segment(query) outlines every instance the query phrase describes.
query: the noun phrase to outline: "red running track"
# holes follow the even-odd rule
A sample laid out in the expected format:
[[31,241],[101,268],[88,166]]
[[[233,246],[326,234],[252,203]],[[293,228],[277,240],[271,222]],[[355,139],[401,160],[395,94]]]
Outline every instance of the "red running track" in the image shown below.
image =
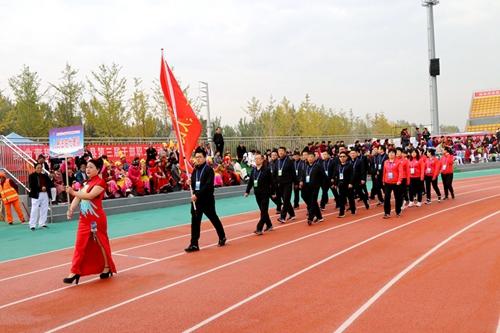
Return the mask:
[[[186,256],[179,251],[186,244],[188,225],[170,229],[113,241],[114,252],[148,243],[153,244],[119,252],[128,256],[116,256],[121,273],[107,281],[95,281],[67,288],[60,281],[67,271],[71,251],[66,250],[0,264],[0,331],[5,332],[38,332],[52,329],[83,332],[107,330],[180,332],[200,324],[199,330],[208,332],[247,331],[333,332],[392,279],[435,246],[455,233],[481,219],[485,219],[451,240],[407,273],[346,327],[346,331],[421,332],[495,332],[500,307],[499,280],[499,222],[498,205],[499,176],[466,181],[456,181],[458,199],[437,204],[405,210],[400,219],[381,220],[381,209],[360,210],[358,215],[341,220],[334,218],[337,213],[330,209],[324,223],[309,227],[305,224],[303,211],[298,214],[298,221],[285,225],[262,237],[250,236],[257,213],[224,218],[225,225],[233,225],[227,230],[231,240],[227,247],[218,249],[206,247],[216,241],[216,233],[210,230],[202,236],[204,251]],[[40,272],[18,277],[30,263]],[[251,222],[240,224],[242,220],[254,218]]]

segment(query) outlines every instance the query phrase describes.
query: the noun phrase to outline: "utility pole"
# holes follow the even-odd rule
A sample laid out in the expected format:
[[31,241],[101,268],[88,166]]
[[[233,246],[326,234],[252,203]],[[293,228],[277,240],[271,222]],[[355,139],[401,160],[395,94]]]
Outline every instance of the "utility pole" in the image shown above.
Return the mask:
[[438,108],[437,79],[437,77],[440,73],[440,67],[439,58],[436,58],[435,53],[434,19],[433,16],[433,7],[439,3],[439,0],[422,0],[422,6],[426,7],[427,11],[428,48],[429,64],[429,68],[430,104],[432,131],[435,135],[440,134],[440,130]]
[[202,101],[204,107],[205,106],[206,106],[207,112],[207,140],[210,146],[211,150],[211,154],[213,155],[214,149],[212,141],[212,125],[210,116],[209,95],[209,91],[208,84],[207,82],[199,81],[200,100]]

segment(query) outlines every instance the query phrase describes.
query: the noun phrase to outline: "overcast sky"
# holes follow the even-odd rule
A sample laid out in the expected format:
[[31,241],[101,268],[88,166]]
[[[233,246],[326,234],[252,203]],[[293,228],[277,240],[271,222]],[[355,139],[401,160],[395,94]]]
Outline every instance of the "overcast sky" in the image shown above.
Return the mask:
[[[222,116],[223,123],[233,124],[244,115],[243,109],[252,95],[266,102],[272,94],[278,100],[285,96],[298,105],[308,92],[313,102],[337,109],[352,110],[357,116],[382,111],[391,119],[401,119],[430,125],[427,49],[426,12],[419,0],[328,0],[322,1],[268,0],[242,1],[92,0],[48,0],[44,1],[0,0],[0,89],[10,96],[7,79],[20,72],[23,63],[39,73],[45,87],[59,78],[66,62],[80,70],[81,81],[101,63],[110,64],[115,62],[123,66],[123,73],[131,86],[133,77],[143,78],[146,88],[150,88],[150,82],[159,76],[160,48],[165,48],[167,60],[184,86],[190,84],[192,97],[198,96],[198,80],[209,81],[212,116]],[[443,0],[435,9],[436,41],[437,57],[441,58],[441,74],[438,78],[440,122],[464,128],[473,91],[500,89],[500,0]]]

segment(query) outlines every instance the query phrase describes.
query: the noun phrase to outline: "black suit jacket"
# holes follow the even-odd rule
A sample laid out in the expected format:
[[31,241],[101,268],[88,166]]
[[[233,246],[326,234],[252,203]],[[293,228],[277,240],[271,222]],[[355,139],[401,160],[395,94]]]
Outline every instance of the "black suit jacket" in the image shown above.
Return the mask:
[[46,188],[46,192],[48,195],[49,199],[53,199],[51,197],[51,192],[50,188],[53,187],[52,181],[50,180],[49,176],[43,173],[39,174],[35,172],[29,175],[29,186],[30,190],[29,197],[34,199],[38,199],[39,197],[39,193],[41,192],[41,188],[40,184],[41,184],[40,178],[43,178],[45,180]]
[[[193,193],[197,198],[196,204],[202,205],[206,202],[214,201],[214,170],[208,165],[205,163],[198,166],[193,170],[191,177],[191,184],[193,191]],[[196,188],[196,184],[197,178],[200,182],[200,187],[198,191]]]

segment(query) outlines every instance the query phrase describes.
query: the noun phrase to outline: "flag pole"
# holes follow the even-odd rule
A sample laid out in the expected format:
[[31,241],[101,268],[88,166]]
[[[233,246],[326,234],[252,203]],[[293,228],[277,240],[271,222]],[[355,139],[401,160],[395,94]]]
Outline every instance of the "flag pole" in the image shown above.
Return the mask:
[[[166,73],[167,81],[169,92],[171,98],[172,108],[174,116],[176,136],[177,136],[179,149],[183,157],[186,173],[188,173],[188,166],[185,153],[179,128],[177,112],[176,103],[170,76],[169,68],[167,63],[163,55],[163,48],[161,49],[162,55],[162,59],[164,63]],[[193,190],[190,181],[189,186],[191,197],[193,196]],[[195,201],[192,201],[193,207],[196,212],[196,205]],[[188,176],[191,178],[191,175]]]

